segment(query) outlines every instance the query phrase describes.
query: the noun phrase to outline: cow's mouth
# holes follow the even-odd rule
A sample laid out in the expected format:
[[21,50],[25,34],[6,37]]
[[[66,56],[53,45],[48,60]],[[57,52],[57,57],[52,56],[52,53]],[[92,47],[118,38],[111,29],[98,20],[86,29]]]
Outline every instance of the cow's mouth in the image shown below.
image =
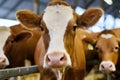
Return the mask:
[[57,78],[57,80],[62,80],[62,75],[65,69],[61,68],[55,68],[53,69],[52,69],[55,74]]

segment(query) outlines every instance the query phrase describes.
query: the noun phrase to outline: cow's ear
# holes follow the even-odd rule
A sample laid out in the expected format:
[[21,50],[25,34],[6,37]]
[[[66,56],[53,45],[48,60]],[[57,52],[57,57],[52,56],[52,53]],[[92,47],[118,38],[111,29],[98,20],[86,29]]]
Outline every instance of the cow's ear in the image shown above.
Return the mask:
[[39,19],[40,21],[39,16],[36,15],[36,14],[29,10],[20,10],[16,13],[16,17],[24,27],[32,28],[38,26],[39,24]]
[[99,20],[103,13],[103,10],[100,8],[91,8],[87,9],[80,17],[79,15],[78,21],[78,25],[88,27],[93,25]]
[[94,45],[98,39],[98,34],[100,33],[95,33],[94,32],[90,33],[91,34],[84,36],[86,37],[82,37],[82,40],[87,43]]
[[18,42],[26,39],[26,40],[30,38],[32,35],[32,33],[28,32],[22,32],[18,34],[17,34],[14,39],[15,42]]

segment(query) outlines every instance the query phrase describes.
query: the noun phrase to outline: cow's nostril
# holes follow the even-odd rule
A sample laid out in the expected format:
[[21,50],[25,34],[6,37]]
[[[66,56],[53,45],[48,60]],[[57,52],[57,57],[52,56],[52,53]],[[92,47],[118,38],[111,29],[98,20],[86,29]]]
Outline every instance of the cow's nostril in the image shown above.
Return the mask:
[[46,59],[49,63],[51,61],[48,55],[47,55]]
[[60,58],[60,62],[61,61],[65,60],[65,54],[64,56]]
[[112,63],[109,67],[110,69],[112,67]]
[[102,65],[101,66],[104,70],[104,65]]
[[0,58],[0,62],[3,63],[5,63],[6,58],[5,60],[5,58]]

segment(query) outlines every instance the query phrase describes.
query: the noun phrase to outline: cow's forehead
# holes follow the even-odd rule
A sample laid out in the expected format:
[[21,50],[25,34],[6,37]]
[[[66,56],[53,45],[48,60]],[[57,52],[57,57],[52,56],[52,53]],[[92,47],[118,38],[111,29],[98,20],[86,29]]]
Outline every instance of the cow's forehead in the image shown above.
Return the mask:
[[54,29],[55,31],[58,30],[56,31],[63,29],[61,30],[65,30],[67,26],[67,25],[71,18],[72,20],[73,16],[73,11],[71,7],[70,6],[60,5],[51,5],[53,6],[48,6],[45,10],[45,12],[43,16],[43,19],[49,31]]
[[[98,40],[97,45],[100,45],[105,47],[105,45],[108,49],[109,48],[111,47],[111,48],[115,46],[118,46],[118,42],[116,40],[115,36],[112,34],[101,34],[100,38]],[[109,46],[109,47],[108,48],[108,46]]]

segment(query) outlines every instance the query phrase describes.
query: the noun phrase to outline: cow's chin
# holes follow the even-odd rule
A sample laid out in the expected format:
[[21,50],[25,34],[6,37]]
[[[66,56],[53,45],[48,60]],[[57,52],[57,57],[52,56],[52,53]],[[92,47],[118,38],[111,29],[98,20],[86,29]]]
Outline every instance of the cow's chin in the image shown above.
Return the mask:
[[64,73],[66,66],[48,66],[50,67],[45,67],[51,69],[54,73],[57,78],[57,80],[62,80],[62,74]]
[[57,80],[62,80],[62,75],[65,70],[65,68],[52,68],[52,69],[55,74],[57,78]]

